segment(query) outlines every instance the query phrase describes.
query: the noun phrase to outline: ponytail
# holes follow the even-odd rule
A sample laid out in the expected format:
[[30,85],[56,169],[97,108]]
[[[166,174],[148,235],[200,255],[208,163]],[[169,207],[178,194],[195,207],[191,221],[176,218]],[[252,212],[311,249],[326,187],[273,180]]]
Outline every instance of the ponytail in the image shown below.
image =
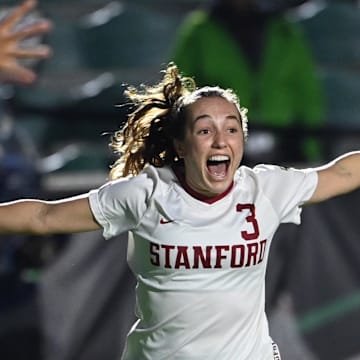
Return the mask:
[[177,111],[176,109],[179,99],[195,90],[196,86],[194,81],[190,78],[180,76],[177,65],[170,63],[164,72],[163,79],[156,86],[147,86],[143,85],[138,89],[134,87],[128,87],[124,94],[131,102],[135,106],[135,110],[129,114],[127,122],[123,128],[115,133],[111,140],[110,147],[119,155],[119,159],[115,162],[110,171],[110,179],[115,179],[121,177],[132,175],[136,175],[147,165],[152,165],[156,167],[162,167],[165,165],[170,165],[177,161],[176,153],[173,144],[173,139],[176,134],[173,125],[173,121]]

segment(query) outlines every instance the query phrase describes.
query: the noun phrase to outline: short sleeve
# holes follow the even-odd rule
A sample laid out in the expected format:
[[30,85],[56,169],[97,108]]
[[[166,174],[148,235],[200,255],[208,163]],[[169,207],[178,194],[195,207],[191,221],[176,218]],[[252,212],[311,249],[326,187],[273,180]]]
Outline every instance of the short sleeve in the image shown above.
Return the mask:
[[134,229],[139,223],[147,209],[147,205],[149,197],[152,191],[152,181],[144,173],[136,177],[128,179],[122,179],[106,183],[98,189],[89,191],[89,199],[90,207],[96,220],[103,228],[103,236],[108,239],[114,236]]
[[291,222],[299,225],[301,221],[300,217],[303,204],[310,199],[316,188],[318,180],[317,172],[315,170],[311,169],[300,170],[292,168],[287,168],[271,165],[259,165],[253,169],[256,172],[260,187],[264,195],[270,201],[271,205],[278,216],[281,223],[286,223]]

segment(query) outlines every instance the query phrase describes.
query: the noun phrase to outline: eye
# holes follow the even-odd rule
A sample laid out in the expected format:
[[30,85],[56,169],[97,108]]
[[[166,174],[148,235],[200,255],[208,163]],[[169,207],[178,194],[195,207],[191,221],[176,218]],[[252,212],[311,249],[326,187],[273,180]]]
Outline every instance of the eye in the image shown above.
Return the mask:
[[228,132],[231,133],[237,133],[239,131],[238,128],[232,127],[228,129]]
[[202,135],[206,135],[210,133],[210,129],[201,129],[197,131],[197,134]]

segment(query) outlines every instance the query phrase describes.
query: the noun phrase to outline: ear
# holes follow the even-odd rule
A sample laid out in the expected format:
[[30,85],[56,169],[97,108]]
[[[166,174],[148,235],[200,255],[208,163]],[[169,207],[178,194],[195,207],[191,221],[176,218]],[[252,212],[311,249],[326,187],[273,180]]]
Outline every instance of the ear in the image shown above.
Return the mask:
[[179,140],[175,139],[174,142],[174,147],[177,154],[179,158],[183,158],[185,154],[185,147],[183,142]]

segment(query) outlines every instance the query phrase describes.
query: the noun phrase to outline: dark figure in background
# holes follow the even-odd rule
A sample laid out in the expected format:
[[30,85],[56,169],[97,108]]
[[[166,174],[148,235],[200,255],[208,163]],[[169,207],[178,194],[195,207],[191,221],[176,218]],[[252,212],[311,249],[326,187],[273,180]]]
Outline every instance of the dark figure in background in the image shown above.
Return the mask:
[[[40,180],[40,175],[37,168],[37,152],[32,140],[15,120],[13,110],[10,103],[15,86],[29,86],[37,80],[37,71],[35,67],[41,59],[48,58],[51,54],[51,49],[42,42],[43,35],[50,31],[52,27],[51,22],[38,16],[36,10],[37,2],[33,0],[27,0],[13,7],[0,8],[0,190],[0,199],[4,201],[9,200],[22,196],[34,196],[39,194]],[[39,358],[39,337],[36,329],[37,323],[34,318],[37,316],[36,307],[33,302],[34,298],[34,287],[30,284],[25,284],[21,278],[21,273],[25,259],[30,260],[31,254],[24,255],[30,248],[25,246],[29,237],[22,235],[8,235],[3,237],[0,249],[0,291],[1,295],[0,306],[0,358],[17,360]]]
[[[40,59],[48,58],[51,54],[51,50],[48,46],[41,43],[41,36],[51,30],[52,26],[51,22],[43,18],[27,21],[37,6],[37,2],[33,0],[27,0],[13,8],[4,10],[0,19],[0,131],[0,183],[1,187],[0,196],[1,201],[11,200],[20,196],[33,196],[38,193],[39,175],[36,166],[36,151],[31,140],[21,128],[15,122],[12,110],[9,103],[15,85],[29,85],[35,82],[37,75],[34,67]],[[0,271],[7,267],[6,260],[0,260]],[[28,41],[30,39],[37,39],[30,46]]]
[[[263,161],[297,162],[302,161],[317,161],[323,158],[323,149],[319,140],[310,136],[302,136],[304,130],[320,127],[324,118],[324,103],[322,90],[310,48],[300,26],[286,17],[285,11],[306,1],[215,0],[208,9],[194,11],[185,20],[178,33],[172,58],[178,65],[181,71],[194,77],[199,85],[216,84],[223,87],[230,87],[241,96],[242,105],[252,108],[253,127],[271,131],[269,132],[252,132],[252,138],[249,142],[247,159],[252,162]],[[286,131],[278,136],[271,134],[272,129]],[[287,134],[286,130],[297,128],[298,131]]]
[[37,186],[34,164],[35,150],[30,140],[15,122],[13,113],[8,101],[12,96],[14,85],[29,85],[35,82],[37,74],[34,68],[38,61],[51,56],[51,49],[46,45],[41,43],[41,36],[51,30],[52,25],[50,21],[41,18],[35,19],[34,12],[38,2],[32,0],[28,0],[11,9],[7,8],[0,12],[0,134],[1,159],[0,170],[0,199],[7,200],[26,195],[33,195],[34,190],[30,190]]
[[[41,43],[41,36],[51,30],[52,24],[46,19],[41,18],[29,20],[37,5],[35,0],[27,0],[12,9],[5,9],[0,18],[0,79],[1,83],[0,90],[0,136],[1,158],[0,170],[1,178],[0,182],[1,186],[0,199],[7,200],[26,195],[33,195],[33,190],[29,189],[34,172],[34,151],[30,139],[18,128],[13,120],[13,114],[8,102],[11,97],[13,87],[17,85],[29,85],[35,82],[37,75],[34,65],[41,59],[51,56],[51,50],[48,46]],[[30,44],[31,39],[37,40]]]

